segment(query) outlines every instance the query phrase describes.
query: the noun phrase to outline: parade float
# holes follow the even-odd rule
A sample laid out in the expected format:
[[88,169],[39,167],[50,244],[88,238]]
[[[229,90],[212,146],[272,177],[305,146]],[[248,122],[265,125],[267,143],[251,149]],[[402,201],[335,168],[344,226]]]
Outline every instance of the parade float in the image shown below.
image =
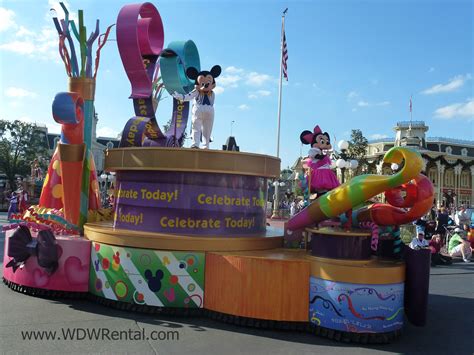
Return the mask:
[[[6,285],[19,292],[48,297],[86,297],[106,305],[132,311],[188,315],[204,315],[226,322],[249,326],[307,331],[341,341],[383,343],[398,338],[404,323],[404,312],[412,323],[422,326],[426,319],[429,272],[429,252],[407,253],[402,259],[398,226],[417,219],[429,210],[433,201],[433,188],[430,181],[421,174],[422,160],[418,152],[398,146],[387,152],[383,162],[400,164],[401,168],[392,175],[361,175],[326,192],[287,222],[285,230],[266,227],[267,180],[280,176],[280,160],[274,157],[250,153],[181,148],[189,113],[189,99],[195,99],[195,105],[213,105],[212,89],[221,69],[201,70],[198,50],[193,41],[174,41],[165,48],[163,24],[159,13],[152,3],[125,5],[117,17],[116,36],[120,56],[132,88],[131,94],[135,115],[125,123],[120,148],[107,150],[104,168],[116,174],[116,198],[112,211],[101,209],[98,200],[98,184],[90,148],[90,138],[96,74],[100,53],[110,30],[99,37],[99,23],[87,41],[81,10],[79,14],[79,31],[69,18],[55,22],[59,34],[61,52],[69,77],[69,92],[58,94],[53,102],[53,117],[62,127],[61,141],[51,161],[39,204],[13,220],[6,230],[3,279]],[[171,125],[166,132],[162,131],[155,116],[156,106],[163,89],[173,96]],[[193,108],[193,131],[201,129],[206,149],[210,132],[201,121],[210,119],[210,107],[202,115]],[[385,194],[388,204],[364,204],[378,194]],[[92,70],[92,44],[97,37],[99,42],[94,74]],[[78,40],[82,61],[79,67],[70,30]],[[304,241],[305,249],[283,248],[295,241]],[[196,132],[193,142],[198,146],[200,138]]]

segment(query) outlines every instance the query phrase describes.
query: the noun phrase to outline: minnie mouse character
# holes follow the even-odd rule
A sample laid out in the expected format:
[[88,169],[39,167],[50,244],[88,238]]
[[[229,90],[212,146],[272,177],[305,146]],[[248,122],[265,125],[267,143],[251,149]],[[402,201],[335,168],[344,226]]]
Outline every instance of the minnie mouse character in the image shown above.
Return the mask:
[[213,106],[215,97],[213,90],[216,85],[215,79],[221,74],[221,68],[219,65],[215,65],[210,71],[203,71],[199,72],[196,68],[190,67],[185,71],[188,78],[195,81],[195,90],[185,95],[174,92],[173,97],[182,101],[190,101],[194,99],[192,114],[192,138],[193,142],[191,148],[199,148],[201,133],[202,135],[205,149],[209,148],[210,139],[214,120],[214,110]]
[[339,186],[340,184],[335,174],[331,169],[331,161],[326,152],[332,148],[330,141],[330,138],[327,132],[323,133],[317,124],[312,132],[307,130],[303,131],[300,135],[300,139],[303,144],[310,144],[312,148],[309,150],[308,155],[310,159],[308,165],[311,171],[310,180],[311,191],[321,195]]

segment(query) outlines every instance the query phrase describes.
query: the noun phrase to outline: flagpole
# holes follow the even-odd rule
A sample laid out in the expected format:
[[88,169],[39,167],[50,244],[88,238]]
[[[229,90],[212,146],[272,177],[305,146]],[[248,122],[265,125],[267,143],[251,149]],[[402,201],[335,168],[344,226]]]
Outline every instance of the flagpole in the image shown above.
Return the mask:
[[276,154],[279,159],[280,147],[280,130],[281,110],[282,88],[283,62],[283,38],[284,28],[285,16],[288,9],[285,9],[285,10],[282,15],[281,37],[280,50],[280,66],[279,87],[279,96],[278,111],[277,132],[277,152]]
[[[283,42],[284,26],[285,16],[288,9],[287,7],[283,12],[282,17],[281,35],[280,52],[280,66],[279,89],[279,95],[278,110],[277,133],[277,158],[279,158],[280,144],[280,130],[281,108],[282,88],[283,62]],[[273,210],[271,218],[273,219],[277,218],[281,218],[279,207],[279,192],[278,190],[279,186],[279,182],[277,179],[274,183],[275,190]]]

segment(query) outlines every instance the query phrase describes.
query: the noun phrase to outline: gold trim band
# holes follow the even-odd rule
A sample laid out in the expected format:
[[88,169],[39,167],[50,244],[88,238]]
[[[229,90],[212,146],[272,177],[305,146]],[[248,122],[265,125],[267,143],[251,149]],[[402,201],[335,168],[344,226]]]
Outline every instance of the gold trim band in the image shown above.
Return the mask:
[[314,234],[326,235],[342,237],[367,237],[371,236],[371,235],[370,231],[362,231],[347,230],[335,228],[330,228],[324,227],[322,228],[306,228],[306,231],[311,233]]
[[126,170],[153,170],[181,172],[179,171],[194,172],[215,173],[247,175],[271,178],[275,178],[279,176],[280,172],[280,159],[270,156],[248,153],[212,150],[179,148],[136,147],[132,148],[119,148],[106,151],[105,165],[105,169],[109,171]]
[[95,92],[95,79],[91,78],[75,77],[70,77],[68,83],[70,93],[71,92],[75,92],[79,94],[84,100],[94,100]]
[[283,235],[268,230],[264,236],[250,237],[239,237],[231,236],[219,237],[185,236],[160,233],[140,232],[113,228],[111,222],[100,222],[98,223],[87,223],[84,228],[85,237],[90,240],[96,242],[120,246],[134,247],[158,250],[206,251],[231,251],[260,250],[278,248],[282,246],[283,242]]
[[84,158],[85,146],[85,144],[63,144],[59,143],[58,146],[59,156],[61,161],[66,162],[82,162]]
[[323,258],[307,255],[306,258],[311,264],[310,275],[316,277],[326,280],[341,282],[360,284],[385,284],[400,283],[405,281],[405,264],[402,262],[380,260],[375,258],[368,260],[361,261],[343,260]]

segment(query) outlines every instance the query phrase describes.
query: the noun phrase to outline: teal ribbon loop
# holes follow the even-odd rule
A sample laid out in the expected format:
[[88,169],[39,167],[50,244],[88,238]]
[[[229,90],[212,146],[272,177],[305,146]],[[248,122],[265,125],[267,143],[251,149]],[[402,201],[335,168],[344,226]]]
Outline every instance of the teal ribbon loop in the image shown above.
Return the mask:
[[190,80],[186,75],[186,68],[193,67],[200,71],[200,59],[198,50],[195,44],[191,39],[187,41],[173,41],[168,46],[161,54],[159,59],[162,78],[165,88],[169,94],[173,94],[175,92],[182,94],[186,94],[194,89],[194,81]]

